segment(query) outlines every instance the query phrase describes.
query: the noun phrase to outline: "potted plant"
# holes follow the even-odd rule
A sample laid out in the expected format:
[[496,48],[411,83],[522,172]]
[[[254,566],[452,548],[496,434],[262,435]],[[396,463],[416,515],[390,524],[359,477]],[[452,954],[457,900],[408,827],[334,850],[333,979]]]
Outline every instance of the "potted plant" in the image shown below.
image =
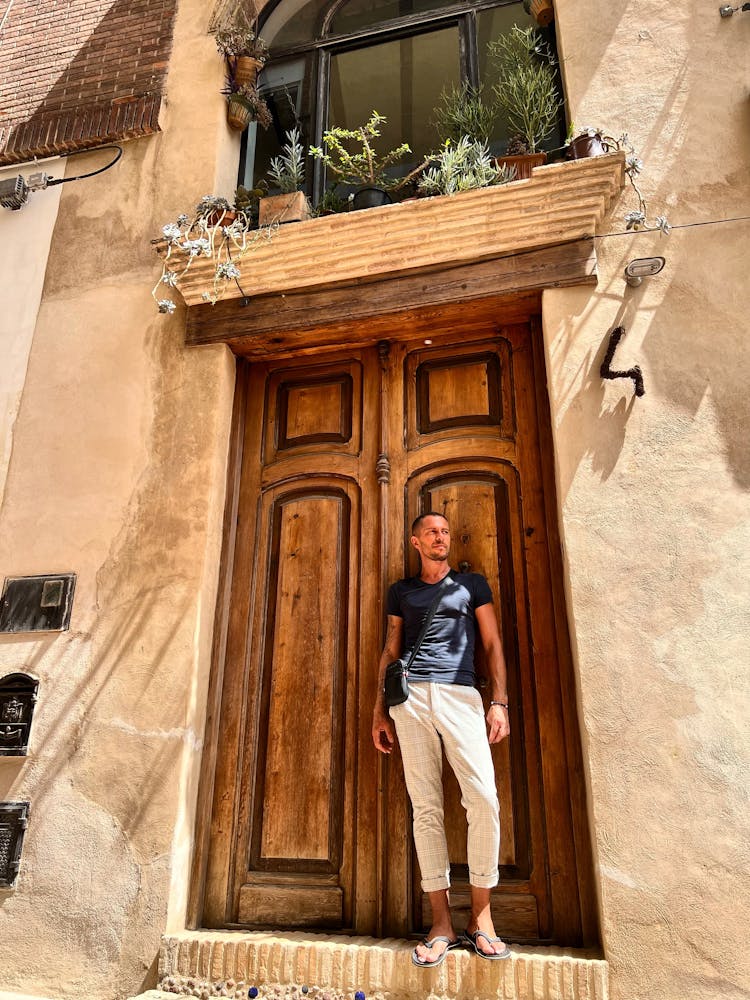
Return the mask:
[[192,215],[182,214],[174,221],[163,226],[161,237],[151,242],[162,257],[162,272],[151,293],[161,314],[173,314],[177,304],[169,294],[172,289],[179,290],[179,284],[195,260],[201,257],[211,258],[215,265],[210,287],[202,293],[203,301],[214,304],[221,296],[228,283],[235,281],[238,285],[242,274],[240,266],[242,259],[264,240],[271,239],[278,228],[278,223],[256,228],[254,207],[259,193],[241,187],[237,189],[234,206],[221,196],[205,195],[196,206]]
[[524,28],[514,25],[510,31],[489,43],[488,50],[498,67],[498,79],[493,88],[500,114],[511,137],[507,154],[502,161],[516,167],[517,177],[530,177],[533,167],[545,162],[547,156],[539,148],[554,130],[562,104],[557,89],[553,67],[554,57],[537,29],[530,27]]
[[460,86],[451,85],[450,89],[443,89],[440,96],[440,102],[433,111],[433,123],[443,144],[448,140],[457,144],[462,137],[488,145],[492,139],[497,119],[497,109],[494,103],[487,103],[484,98],[484,85],[475,88],[468,84]]
[[226,58],[230,78],[240,85],[255,84],[258,72],[268,59],[268,45],[257,33],[256,24],[251,24],[243,17],[234,25],[219,30],[214,34],[218,52]]
[[637,154],[635,148],[630,144],[628,134],[624,133],[615,138],[599,127],[586,126],[576,131],[571,123],[567,144],[567,158],[572,160],[602,155],[607,153],[621,150],[625,150],[625,174],[637,199],[637,208],[627,213],[625,217],[626,230],[638,230],[651,228],[659,230],[665,235],[669,234],[671,227],[665,216],[658,216],[650,226],[647,217],[647,204],[638,185],[637,180],[643,168],[643,162]]
[[229,76],[222,91],[227,99],[227,121],[230,127],[240,131],[245,130],[251,121],[257,121],[265,130],[269,127],[272,121],[271,113],[266,102],[253,84],[240,84]]
[[452,195],[458,192],[507,183],[515,179],[514,169],[504,165],[498,166],[489,153],[488,146],[484,143],[472,140],[467,136],[462,136],[455,145],[448,139],[441,150],[429,158],[430,165],[424,171],[418,182],[418,191],[424,195]]
[[[381,135],[380,126],[388,120],[374,110],[367,123],[351,130],[336,126],[323,133],[323,147],[310,147],[309,153],[323,162],[328,170],[338,177],[340,183],[357,187],[353,202],[354,208],[364,208],[387,204],[392,200],[388,192],[399,190],[416,178],[425,166],[426,161],[402,178],[394,178],[388,175],[387,170],[402,157],[412,152],[407,142],[383,154],[377,154],[374,141]],[[350,152],[346,147],[350,142],[360,147],[357,152]]]
[[300,140],[300,129],[296,127],[286,132],[287,141],[280,155],[272,159],[270,168],[267,173],[274,185],[282,193],[261,198],[259,210],[259,224],[264,225],[275,221],[282,223],[304,220],[310,218],[310,208],[309,203],[302,189],[305,181],[304,148]]
[[333,183],[327,187],[317,206],[311,211],[316,217],[343,213],[349,210],[349,202],[348,198],[339,194],[337,190],[339,184]]
[[552,0],[523,0],[523,7],[526,13],[533,17],[540,27],[548,27],[554,19],[555,14]]

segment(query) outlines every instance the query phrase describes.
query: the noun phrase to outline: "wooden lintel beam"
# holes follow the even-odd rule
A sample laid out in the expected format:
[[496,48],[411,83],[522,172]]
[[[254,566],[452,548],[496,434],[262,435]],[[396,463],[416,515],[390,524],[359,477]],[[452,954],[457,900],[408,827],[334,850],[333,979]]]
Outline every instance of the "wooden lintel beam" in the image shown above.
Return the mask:
[[[189,307],[186,336],[188,346],[227,342],[237,354],[257,357],[285,350],[354,342],[374,341],[386,331],[405,325],[410,331],[441,318],[450,319],[458,305],[488,300],[507,300],[506,321],[521,321],[523,310],[538,311],[539,295],[544,288],[596,283],[596,256],[592,240],[580,240],[470,265],[390,279],[294,293],[268,295],[250,299],[244,308],[238,299]],[[477,317],[482,310],[473,309],[468,312]],[[462,308],[460,315],[469,317]]]

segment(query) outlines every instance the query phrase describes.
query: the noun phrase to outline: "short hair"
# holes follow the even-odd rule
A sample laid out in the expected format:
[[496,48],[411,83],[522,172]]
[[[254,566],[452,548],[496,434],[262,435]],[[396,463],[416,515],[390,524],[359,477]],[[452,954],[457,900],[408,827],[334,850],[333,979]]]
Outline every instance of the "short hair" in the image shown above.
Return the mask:
[[449,523],[445,514],[437,511],[428,511],[418,516],[413,522],[411,526],[411,534],[415,535],[423,520],[429,517],[439,517]]

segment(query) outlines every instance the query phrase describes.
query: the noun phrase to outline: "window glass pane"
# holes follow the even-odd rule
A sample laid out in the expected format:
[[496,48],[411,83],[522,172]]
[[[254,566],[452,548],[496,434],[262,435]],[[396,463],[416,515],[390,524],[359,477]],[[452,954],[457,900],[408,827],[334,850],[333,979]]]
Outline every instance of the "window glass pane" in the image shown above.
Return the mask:
[[273,50],[280,51],[294,45],[307,43],[321,36],[323,16],[331,3],[324,0],[285,0],[274,9],[263,23],[260,32],[262,36]]
[[[268,181],[266,174],[272,158],[278,155],[286,140],[286,132],[297,125],[301,131],[303,144],[307,146],[311,142],[307,126],[308,116],[303,102],[305,68],[310,57],[301,57],[297,59],[266,65],[258,80],[259,88],[269,106],[273,120],[272,124],[266,131],[253,123],[249,126],[244,142],[244,161],[241,165],[241,183],[252,189],[264,178]],[[312,159],[306,165],[306,175],[312,175]]]
[[[477,12],[477,44],[480,82],[484,85],[483,95],[485,100],[493,101],[492,87],[497,82],[497,72],[492,59],[488,55],[487,49],[489,42],[510,30],[514,24],[524,27],[537,25],[534,19],[524,11],[521,2]],[[498,121],[495,132],[497,140],[491,144],[492,152],[498,155],[505,150],[509,137],[502,123]],[[565,137],[564,115],[561,113],[558,127],[545,144],[545,148],[554,148],[562,145]],[[551,31],[543,31],[542,36],[552,51],[557,51]],[[563,90],[559,75],[559,67],[556,67],[558,93],[562,96]]]
[[329,33],[334,34],[349,33],[385,21],[456,5],[456,0],[350,0],[334,16]]
[[486,85],[488,91],[496,81],[496,74],[492,61],[488,57],[487,49],[488,43],[502,34],[508,33],[514,24],[522,27],[535,26],[535,20],[524,10],[521,2],[484,10],[477,12],[477,45],[480,81]]
[[352,129],[364,124],[375,109],[389,120],[382,126],[378,150],[384,153],[406,141],[414,152],[391,171],[394,176],[401,176],[420,163],[427,152],[435,148],[438,138],[431,121],[442,87],[458,82],[460,77],[458,27],[444,29],[331,56],[329,123]]

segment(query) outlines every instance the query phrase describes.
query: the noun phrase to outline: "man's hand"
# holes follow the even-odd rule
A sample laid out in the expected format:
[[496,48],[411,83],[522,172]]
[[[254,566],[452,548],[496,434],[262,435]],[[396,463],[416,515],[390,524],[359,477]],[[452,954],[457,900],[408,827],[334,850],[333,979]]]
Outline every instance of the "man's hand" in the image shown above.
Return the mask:
[[386,754],[390,754],[393,748],[395,740],[395,732],[393,724],[389,716],[376,708],[373,717],[372,733],[374,745],[379,752]]
[[502,707],[497,705],[492,705],[488,711],[486,716],[486,720],[489,728],[488,739],[490,744],[498,743],[508,736],[510,731],[508,711]]

